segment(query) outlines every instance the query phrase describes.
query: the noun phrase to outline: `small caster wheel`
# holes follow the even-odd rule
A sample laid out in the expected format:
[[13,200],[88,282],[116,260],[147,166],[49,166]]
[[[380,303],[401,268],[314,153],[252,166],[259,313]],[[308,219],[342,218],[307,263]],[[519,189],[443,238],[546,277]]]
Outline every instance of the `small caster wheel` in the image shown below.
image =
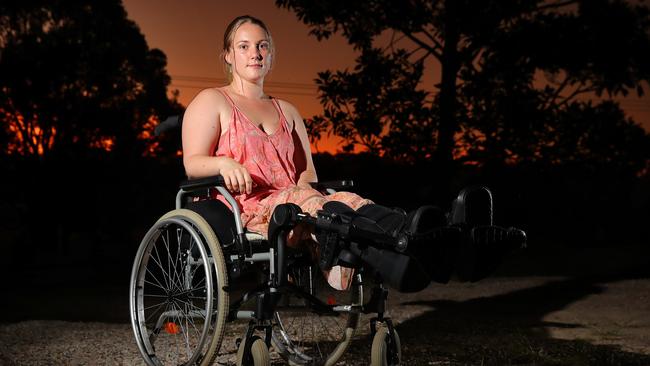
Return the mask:
[[[242,340],[238,348],[236,366],[270,366],[270,356],[268,348],[265,342],[259,336],[254,336],[249,339]],[[250,348],[248,345],[250,341]]]
[[396,330],[393,329],[393,331],[391,335],[387,326],[380,326],[377,330],[373,339],[371,351],[371,366],[396,366],[401,364],[401,346],[399,336]]

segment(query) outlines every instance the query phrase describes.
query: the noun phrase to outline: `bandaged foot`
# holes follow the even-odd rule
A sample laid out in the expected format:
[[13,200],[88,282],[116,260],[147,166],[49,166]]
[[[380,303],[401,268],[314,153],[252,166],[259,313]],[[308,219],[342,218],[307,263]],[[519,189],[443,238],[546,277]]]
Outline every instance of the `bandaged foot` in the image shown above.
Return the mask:
[[333,288],[337,290],[346,290],[350,287],[354,273],[354,269],[337,265],[332,267],[329,271],[323,271],[329,285]]

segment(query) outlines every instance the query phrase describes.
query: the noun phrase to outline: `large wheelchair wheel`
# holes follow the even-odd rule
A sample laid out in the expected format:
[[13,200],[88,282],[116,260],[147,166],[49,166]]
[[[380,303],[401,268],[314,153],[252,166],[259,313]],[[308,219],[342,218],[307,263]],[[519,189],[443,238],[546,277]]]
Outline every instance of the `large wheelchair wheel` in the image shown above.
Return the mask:
[[363,301],[363,286],[360,273],[355,275],[350,290],[340,291],[334,289],[330,286],[317,266],[294,266],[288,268],[290,282],[303,291],[331,307],[334,311],[323,312],[312,306],[310,301],[299,293],[288,293],[278,306],[275,316],[275,323],[272,334],[272,344],[277,352],[292,365],[334,365],[344,353],[351,341],[359,320],[359,311]]
[[224,290],[228,283],[225,261],[218,239],[208,224],[200,215],[185,209],[178,209],[170,212],[160,218],[144,237],[137,252],[131,276],[130,291],[130,312],[132,325],[138,347],[147,365],[210,365],[215,358],[222,342],[229,303],[228,295]]

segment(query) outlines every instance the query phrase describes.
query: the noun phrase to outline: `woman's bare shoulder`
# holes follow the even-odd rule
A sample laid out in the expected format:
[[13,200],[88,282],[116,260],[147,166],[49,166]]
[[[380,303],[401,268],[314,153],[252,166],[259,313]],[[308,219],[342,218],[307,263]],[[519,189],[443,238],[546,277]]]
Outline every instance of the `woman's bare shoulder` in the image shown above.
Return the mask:
[[219,88],[208,88],[200,91],[192,100],[188,105],[188,109],[213,110],[219,110],[222,106],[227,105],[227,101],[224,95]]
[[282,109],[284,113],[297,113],[297,110],[295,106],[289,102],[283,99],[277,98],[273,97],[278,103]]
[[289,102],[281,99],[275,98],[278,102],[281,109],[288,121],[292,126],[297,121],[302,120],[300,114],[295,106]]

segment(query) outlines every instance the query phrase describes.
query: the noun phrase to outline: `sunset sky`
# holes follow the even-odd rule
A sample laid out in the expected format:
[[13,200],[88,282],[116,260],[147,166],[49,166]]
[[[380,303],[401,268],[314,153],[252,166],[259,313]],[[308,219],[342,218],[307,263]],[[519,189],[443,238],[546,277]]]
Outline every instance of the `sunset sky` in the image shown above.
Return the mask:
[[[308,35],[308,28],[300,22],[292,12],[277,8],[272,0],[230,1],[208,0],[123,0],[128,16],[138,24],[150,47],[161,49],[168,57],[168,72],[172,78],[172,89],[180,90],[180,102],[185,106],[203,88],[225,84],[225,79],[218,56],[222,46],[224,29],[231,20],[237,16],[247,14],[261,18],[271,30],[277,50],[274,67],[265,83],[265,89],[269,94],[289,101],[297,106],[305,119],[322,112],[322,108],[318,102],[314,81],[318,72],[328,69],[335,70],[353,66],[356,53],[341,36],[336,35],[329,40],[318,42],[315,37]],[[633,96],[620,100],[622,105],[628,114],[650,132],[650,95],[640,98]],[[314,150],[335,152],[337,148],[337,139],[318,142]],[[438,71],[436,65],[432,63],[426,78],[436,81]]]

